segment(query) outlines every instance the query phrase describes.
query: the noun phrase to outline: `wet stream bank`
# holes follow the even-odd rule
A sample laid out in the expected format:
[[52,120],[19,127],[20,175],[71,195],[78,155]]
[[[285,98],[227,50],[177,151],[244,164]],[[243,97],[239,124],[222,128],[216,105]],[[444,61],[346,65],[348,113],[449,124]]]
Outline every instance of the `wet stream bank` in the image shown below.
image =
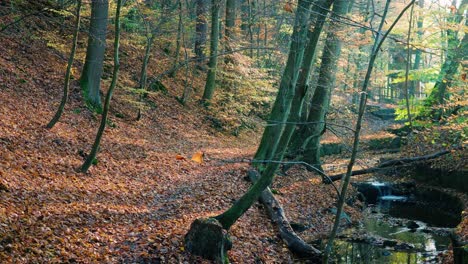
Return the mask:
[[367,206],[363,213],[363,219],[359,226],[350,228],[343,232],[335,244],[335,263],[440,263],[440,256],[451,248],[454,228],[460,223],[464,205],[458,198],[436,189],[417,187],[412,183],[401,183],[397,184],[373,181],[355,183],[354,187],[360,192],[360,199],[364,201]]

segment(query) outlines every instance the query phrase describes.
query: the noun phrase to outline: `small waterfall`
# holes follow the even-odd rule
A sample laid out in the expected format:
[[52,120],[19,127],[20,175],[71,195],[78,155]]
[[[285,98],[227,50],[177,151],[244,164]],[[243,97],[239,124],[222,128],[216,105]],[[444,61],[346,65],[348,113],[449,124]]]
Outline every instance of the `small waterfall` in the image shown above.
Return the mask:
[[375,181],[371,182],[371,185],[375,187],[378,191],[379,195],[378,194],[378,198],[386,196],[391,195],[391,188],[390,186],[386,184],[381,182],[380,182]]

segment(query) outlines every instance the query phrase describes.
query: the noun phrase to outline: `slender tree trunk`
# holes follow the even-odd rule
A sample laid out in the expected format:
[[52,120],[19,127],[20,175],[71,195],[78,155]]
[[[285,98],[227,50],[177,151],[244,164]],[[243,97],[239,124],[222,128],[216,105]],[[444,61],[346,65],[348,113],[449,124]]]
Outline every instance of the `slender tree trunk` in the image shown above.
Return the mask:
[[147,77],[147,68],[151,54],[151,49],[154,41],[155,35],[156,34],[152,34],[148,33],[147,38],[146,46],[140,76],[139,88],[142,89],[146,89]]
[[415,0],[412,0],[409,5],[404,8],[389,28],[387,32],[382,36],[382,30],[390,4],[390,0],[387,0],[380,24],[376,35],[369,62],[366,75],[362,87],[358,115],[354,136],[354,141],[350,160],[347,167],[347,171],[342,183],[342,187],[337,206],[337,211],[334,224],[327,243],[324,254],[324,259],[323,263],[328,264],[331,251],[333,246],[333,242],[336,236],[340,222],[344,204],[346,199],[346,195],[353,168],[356,158],[359,145],[359,137],[362,124],[362,121],[366,106],[368,87],[374,64],[380,48],[386,38],[409,7],[414,4]]
[[57,123],[61,116],[63,112],[68,99],[70,78],[71,76],[71,71],[73,64],[76,51],[77,44],[80,25],[81,15],[81,9],[82,1],[78,0],[76,10],[76,19],[74,31],[73,36],[73,42],[68,61],[68,63],[64,83],[63,95],[59,106],[56,113],[52,119],[47,125],[46,127],[50,129]]
[[92,107],[100,111],[101,109],[100,85],[103,68],[103,64],[105,53],[108,14],[108,0],[92,0],[91,7],[91,17],[90,21],[88,43],[85,62],[80,80],[80,83],[83,90],[86,102]]
[[[311,2],[307,0],[299,0],[298,5],[293,33],[291,40],[291,45],[287,63],[282,79],[276,101],[271,114],[269,123],[263,135],[262,142],[267,141],[275,146],[267,156],[271,157],[275,160],[282,160],[284,152],[276,151],[276,147],[280,139],[286,121],[289,115],[292,101],[294,96],[295,84],[297,80],[298,73],[302,64],[303,56],[306,40]],[[269,163],[263,171],[259,179],[230,209],[215,218],[222,224],[224,229],[229,229],[259,197],[262,191],[271,184],[274,174],[280,163]]]
[[247,29],[248,31],[249,15],[249,9],[250,1],[248,0],[241,0],[241,25],[240,25],[242,32],[243,30],[244,35],[246,35],[248,34]]
[[212,0],[212,8],[211,6],[212,14],[211,32],[210,49],[210,56],[208,73],[203,96],[202,100],[205,104],[209,104],[213,97],[215,89],[216,83],[215,84],[216,78],[218,54],[219,32],[219,18],[220,6],[221,0]]
[[414,5],[412,5],[411,8],[410,13],[410,17],[408,29],[407,44],[407,56],[406,60],[405,77],[405,84],[404,84],[406,107],[410,130],[413,127],[410,106],[409,82],[409,74],[411,63],[411,32],[413,17]]
[[176,47],[174,61],[170,75],[170,77],[174,77],[176,72],[177,66],[179,61],[181,46],[182,33],[183,23],[183,18],[182,14],[183,10],[182,5],[182,1],[180,0],[178,0],[179,14],[178,21],[178,25],[176,41]]
[[117,84],[120,64],[119,59],[119,53],[120,31],[120,15],[122,3],[123,0],[117,0],[117,4],[115,22],[115,28],[114,51],[114,64],[112,81],[108,91],[106,95],[105,102],[100,125],[92,148],[90,153],[87,157],[84,163],[80,169],[81,172],[86,173],[92,164],[96,157],[97,153],[99,149],[100,142],[104,132],[106,126],[108,114],[109,112],[111,99],[115,88]]
[[253,53],[254,47],[253,49],[254,44],[253,27],[254,20],[253,13],[253,8],[254,4],[253,1],[255,0],[247,0],[248,6],[248,31],[250,46],[250,53],[249,57],[252,58],[253,58]]
[[[418,14],[417,19],[417,32],[416,34],[418,39],[417,40],[418,42],[422,41],[423,35],[423,29],[422,31],[423,25],[424,17],[421,11],[416,14]],[[422,52],[420,48],[415,49],[415,57],[413,66],[413,70],[417,70],[420,68],[422,57]],[[411,96],[415,96],[417,91],[421,90],[420,89],[420,84],[419,80],[415,80],[410,83],[409,92],[410,97]],[[418,4],[421,10],[424,8],[424,0],[418,0]]]
[[199,68],[203,63],[205,59],[205,51],[207,36],[206,38],[208,26],[207,18],[208,4],[208,0],[196,0],[197,7],[196,8],[197,17],[196,22],[195,45],[194,51]]

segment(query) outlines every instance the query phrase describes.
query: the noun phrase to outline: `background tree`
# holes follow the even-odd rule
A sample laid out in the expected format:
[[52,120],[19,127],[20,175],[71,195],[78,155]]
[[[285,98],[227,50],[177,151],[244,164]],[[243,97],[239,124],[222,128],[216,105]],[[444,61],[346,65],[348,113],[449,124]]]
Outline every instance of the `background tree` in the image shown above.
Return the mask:
[[74,29],[72,46],[69,57],[66,72],[64,83],[63,95],[59,106],[56,113],[52,119],[47,125],[46,128],[51,128],[57,123],[61,116],[63,112],[68,99],[71,71],[73,64],[75,56],[77,44],[80,25],[81,15],[81,8],[82,2],[81,0],[77,0],[75,29]]
[[101,110],[100,83],[103,69],[103,65],[105,53],[107,28],[108,12],[109,5],[108,0],[92,0],[91,5],[91,15],[88,40],[85,63],[81,74],[80,83],[87,103],[93,108],[99,111]]
[[117,0],[116,14],[115,19],[115,28],[114,51],[114,62],[113,75],[111,83],[108,91],[106,95],[104,107],[99,128],[97,132],[95,140],[90,153],[83,164],[80,169],[81,172],[87,172],[89,168],[96,160],[96,156],[99,149],[101,139],[103,135],[107,122],[111,99],[118,80],[118,75],[120,66],[119,57],[120,33],[120,14],[123,0]]
[[196,0],[196,17],[195,40],[195,44],[194,49],[195,57],[198,63],[199,68],[205,60],[205,49],[207,37],[208,21],[207,19],[208,5],[209,0]]
[[[460,65],[461,61],[468,57],[468,34],[465,33],[463,38],[459,40],[459,32],[462,32],[457,28],[464,17],[464,13],[468,4],[468,0],[463,0],[458,9],[455,7],[456,1],[452,4],[451,15],[447,21],[451,24],[446,31],[447,37],[447,48],[446,57],[441,68],[438,78],[428,98],[425,103],[427,107],[433,107],[437,105],[443,105],[449,96],[448,89],[454,82],[456,78],[456,74]],[[440,108],[430,114],[437,120],[441,118],[443,112]],[[465,19],[465,27],[468,26],[468,19]]]
[[210,50],[210,58],[209,60],[207,78],[202,99],[203,103],[209,103],[213,97],[216,85],[216,78],[218,55],[219,33],[220,28],[219,27],[219,17],[221,2],[221,0],[212,0],[211,11],[212,14],[211,21]]

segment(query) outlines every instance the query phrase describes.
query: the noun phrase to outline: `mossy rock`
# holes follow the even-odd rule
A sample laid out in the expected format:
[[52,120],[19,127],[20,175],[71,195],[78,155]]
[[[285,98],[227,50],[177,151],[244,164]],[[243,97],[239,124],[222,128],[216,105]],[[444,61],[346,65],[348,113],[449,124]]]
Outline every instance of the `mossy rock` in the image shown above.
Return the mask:
[[219,221],[213,218],[201,218],[195,220],[192,224],[189,231],[185,237],[185,247],[189,253],[200,256],[206,259],[213,260],[219,263],[226,263],[227,257],[227,251],[232,248],[232,243],[227,233],[223,228]]
[[395,109],[391,108],[381,108],[383,107],[372,105],[374,106],[368,105],[366,108],[367,112],[373,115],[382,119],[383,120],[394,120],[396,116],[395,111]]
[[390,137],[386,137],[371,139],[368,142],[368,146],[370,150],[374,150],[391,149],[399,149],[401,146],[401,137],[394,137],[388,136]]
[[151,91],[160,91],[164,94],[167,94],[168,92],[168,91],[164,84],[163,84],[158,80],[156,80],[150,84],[149,89]]
[[340,154],[343,152],[344,146],[342,143],[325,143],[320,145],[320,156],[326,156],[331,155]]

